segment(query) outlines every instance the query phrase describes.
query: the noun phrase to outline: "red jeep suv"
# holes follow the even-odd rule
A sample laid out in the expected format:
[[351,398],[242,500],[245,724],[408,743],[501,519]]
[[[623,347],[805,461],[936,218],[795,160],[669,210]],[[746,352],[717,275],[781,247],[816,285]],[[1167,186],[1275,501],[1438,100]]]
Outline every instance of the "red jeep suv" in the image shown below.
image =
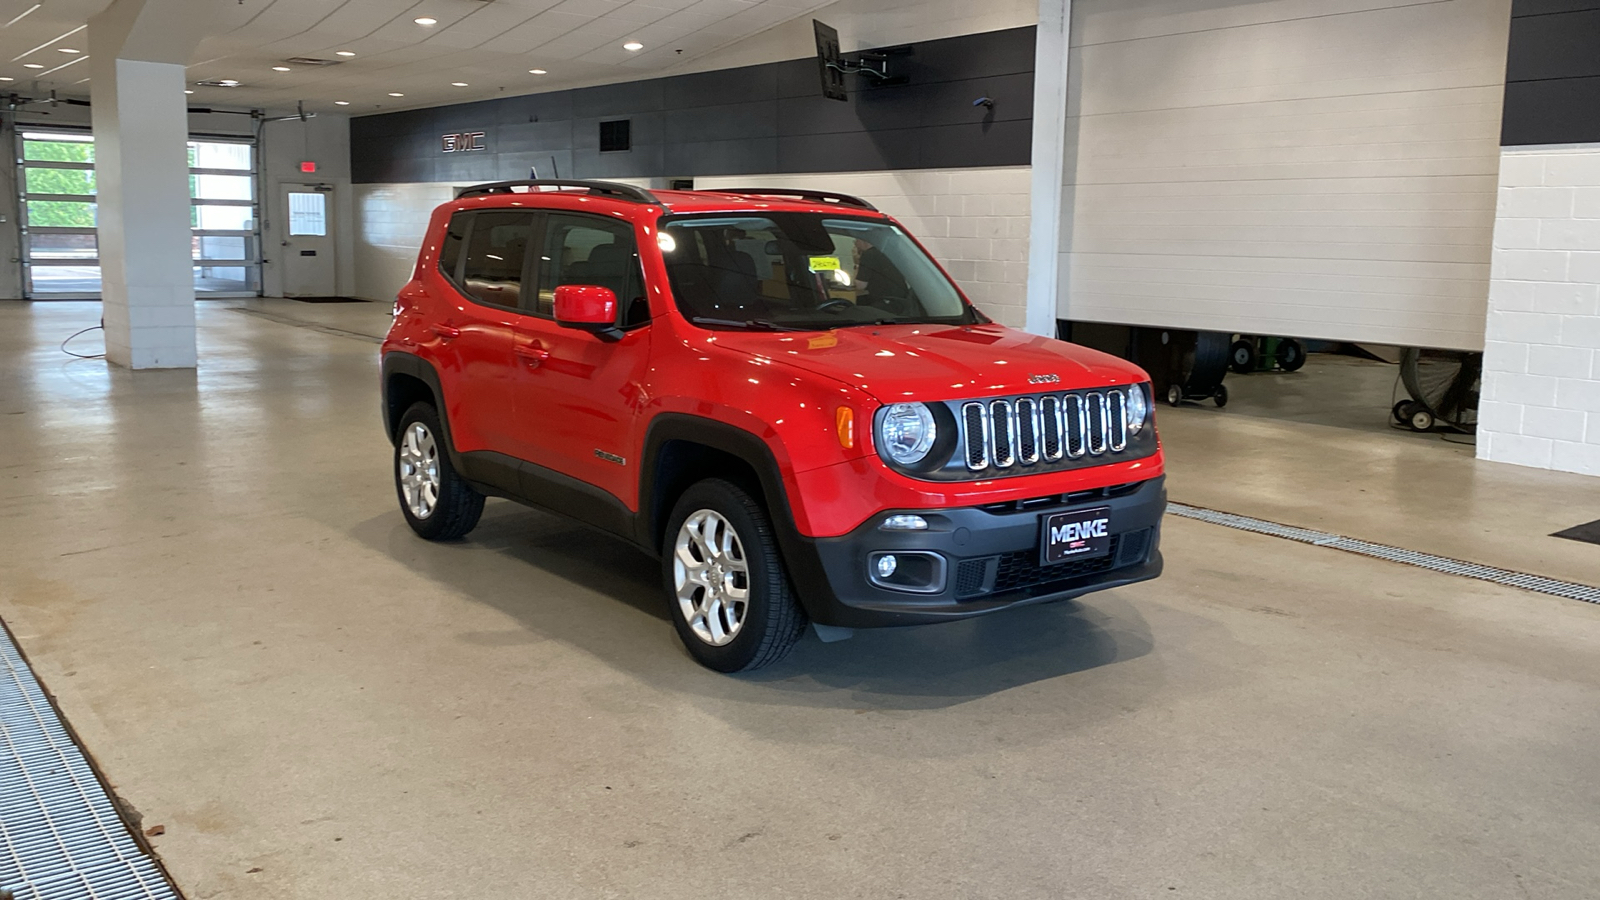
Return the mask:
[[402,513],[418,535],[435,541],[463,537],[477,524],[486,496],[506,497],[572,517],[660,557],[671,616],[694,658],[720,672],[750,669],[781,659],[811,621],[825,640],[847,636],[850,628],[947,621],[1148,580],[1160,574],[1159,530],[1166,499],[1147,376],[1115,357],[992,324],[905,229],[859,198],[825,192],[770,189],[654,192],[616,183],[548,180],[488,184],[466,189],[434,213],[411,281],[400,292],[382,355],[383,404]]

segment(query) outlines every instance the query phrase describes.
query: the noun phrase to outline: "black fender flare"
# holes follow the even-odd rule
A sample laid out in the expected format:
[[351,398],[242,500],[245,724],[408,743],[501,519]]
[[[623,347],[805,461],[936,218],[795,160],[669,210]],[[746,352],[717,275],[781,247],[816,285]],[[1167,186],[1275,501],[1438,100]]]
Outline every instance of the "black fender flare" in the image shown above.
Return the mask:
[[404,351],[391,351],[383,355],[381,366],[382,390],[382,410],[385,429],[391,443],[396,442],[398,423],[393,417],[398,414],[391,409],[388,399],[389,382],[394,375],[407,375],[422,381],[433,393],[447,451],[454,467],[459,471],[463,469],[461,456],[455,448],[441,380],[432,364],[421,357]]

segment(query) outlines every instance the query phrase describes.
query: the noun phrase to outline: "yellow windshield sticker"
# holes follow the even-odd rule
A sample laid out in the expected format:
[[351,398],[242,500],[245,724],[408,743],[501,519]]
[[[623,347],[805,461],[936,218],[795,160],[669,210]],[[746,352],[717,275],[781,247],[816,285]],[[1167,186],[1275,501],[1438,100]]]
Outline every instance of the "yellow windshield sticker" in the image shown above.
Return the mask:
[[836,271],[840,270],[840,260],[836,257],[810,257],[809,262],[810,272]]
[[823,349],[835,347],[838,343],[838,338],[833,332],[829,332],[823,335],[808,339],[808,349]]

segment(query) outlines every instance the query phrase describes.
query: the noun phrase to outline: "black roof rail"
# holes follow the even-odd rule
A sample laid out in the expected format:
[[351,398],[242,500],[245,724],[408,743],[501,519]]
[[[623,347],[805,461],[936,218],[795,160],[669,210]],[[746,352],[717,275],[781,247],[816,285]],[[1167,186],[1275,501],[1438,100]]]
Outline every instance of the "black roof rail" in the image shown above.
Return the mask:
[[605,181],[562,179],[528,179],[479,184],[459,189],[456,194],[457,199],[474,196],[515,193],[514,187],[527,187],[532,191],[545,187],[586,189],[590,194],[643,203],[660,204],[660,200],[648,190],[630,185]]
[[878,212],[877,208],[870,203],[856,196],[828,191],[785,188],[719,188],[704,188],[708,192],[744,195],[792,196],[820,202],[833,202],[857,207],[871,211]]

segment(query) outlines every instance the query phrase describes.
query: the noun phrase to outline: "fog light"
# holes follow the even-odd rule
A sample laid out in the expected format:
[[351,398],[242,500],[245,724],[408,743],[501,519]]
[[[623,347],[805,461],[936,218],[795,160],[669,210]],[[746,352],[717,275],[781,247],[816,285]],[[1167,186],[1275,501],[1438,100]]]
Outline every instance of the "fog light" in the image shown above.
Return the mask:
[[900,514],[887,517],[881,527],[883,530],[898,531],[926,531],[929,526],[927,520],[919,515]]
[[926,594],[935,594],[943,591],[946,583],[946,563],[944,557],[936,552],[917,550],[899,550],[891,552],[880,551],[869,554],[867,561],[867,576],[869,581],[877,587],[898,591]]

